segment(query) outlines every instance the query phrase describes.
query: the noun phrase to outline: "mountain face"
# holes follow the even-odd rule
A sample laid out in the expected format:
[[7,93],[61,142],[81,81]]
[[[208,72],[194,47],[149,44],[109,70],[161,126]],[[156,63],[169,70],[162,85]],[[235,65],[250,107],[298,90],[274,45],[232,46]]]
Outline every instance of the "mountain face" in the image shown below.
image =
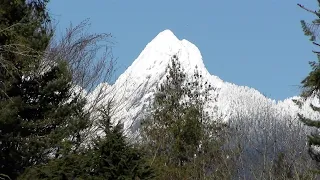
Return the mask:
[[255,114],[265,113],[266,109],[278,118],[287,117],[296,118],[298,111],[308,117],[320,117],[317,113],[313,112],[308,105],[312,101],[316,106],[319,102],[314,99],[308,99],[304,106],[300,109],[291,101],[300,97],[295,97],[289,98],[283,101],[276,101],[266,97],[256,90],[252,88],[244,86],[238,86],[231,83],[225,82],[218,77],[210,74],[207,70],[203,62],[201,54],[198,48],[193,44],[185,39],[180,40],[169,30],[164,30],[157,35],[151,42],[147,44],[145,48],[132,64],[117,80],[113,85],[101,84],[91,93],[91,99],[94,99],[98,91],[102,91],[107,95],[101,103],[106,103],[108,100],[113,99],[113,116],[115,121],[120,121],[124,123],[124,127],[134,133],[139,127],[139,123],[142,116],[152,100],[155,91],[159,83],[163,81],[166,73],[166,68],[169,63],[172,56],[177,55],[184,71],[189,76],[193,75],[196,66],[201,73],[203,80],[208,82],[213,86],[214,90],[211,95],[216,100],[208,103],[208,111],[215,112],[215,115],[221,117],[226,121],[233,118],[248,116],[249,117]]

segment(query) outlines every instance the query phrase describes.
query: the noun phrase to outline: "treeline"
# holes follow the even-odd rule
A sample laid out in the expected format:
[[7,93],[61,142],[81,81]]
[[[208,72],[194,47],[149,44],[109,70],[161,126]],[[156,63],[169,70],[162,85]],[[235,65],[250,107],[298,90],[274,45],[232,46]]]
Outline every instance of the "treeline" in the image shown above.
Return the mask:
[[[318,179],[320,156],[315,147],[320,144],[319,135],[315,134],[308,136],[311,126],[319,128],[319,123],[300,115],[301,121],[287,117],[276,116],[272,107],[262,106],[248,116],[241,114],[235,115],[227,122],[223,122],[223,118],[216,117],[213,110],[208,111],[208,102],[214,103],[211,94],[214,89],[209,82],[203,82],[202,75],[196,66],[193,76],[188,76],[182,69],[177,55],[172,56],[166,72],[166,77],[158,86],[147,113],[143,117],[137,139],[131,141],[125,136],[122,123],[114,121],[111,111],[116,105],[111,101],[102,103],[106,95],[102,89],[95,95],[96,99],[89,99],[88,93],[100,83],[108,81],[112,77],[114,70],[114,61],[108,48],[100,58],[100,50],[109,46],[111,34],[86,34],[87,20],[75,27],[70,27],[62,37],[57,41],[52,21],[47,9],[48,0],[14,0],[10,1],[0,0],[0,179],[155,179],[286,179]],[[302,98],[318,96],[319,86],[319,64],[314,62],[312,71],[302,83],[304,88]],[[312,41],[316,41],[318,19],[311,24],[302,21],[304,32],[312,37]],[[311,106],[315,111],[319,111],[319,107]],[[317,13],[300,6],[320,17]],[[302,103],[297,101],[298,106]]]

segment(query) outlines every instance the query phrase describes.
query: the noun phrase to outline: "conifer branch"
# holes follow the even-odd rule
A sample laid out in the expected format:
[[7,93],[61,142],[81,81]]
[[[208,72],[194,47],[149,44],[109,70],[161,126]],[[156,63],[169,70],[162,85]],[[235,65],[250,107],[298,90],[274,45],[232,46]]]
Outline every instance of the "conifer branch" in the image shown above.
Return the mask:
[[303,9],[316,15],[319,17],[320,17],[320,14],[318,12],[314,11],[311,10],[306,8],[302,5],[298,3],[297,5]]
[[320,46],[320,44],[315,42],[312,43],[315,45]]
[[[312,52],[316,54],[320,54],[320,51],[316,51],[312,50]],[[315,42],[312,42],[313,44],[320,47],[320,44]]]

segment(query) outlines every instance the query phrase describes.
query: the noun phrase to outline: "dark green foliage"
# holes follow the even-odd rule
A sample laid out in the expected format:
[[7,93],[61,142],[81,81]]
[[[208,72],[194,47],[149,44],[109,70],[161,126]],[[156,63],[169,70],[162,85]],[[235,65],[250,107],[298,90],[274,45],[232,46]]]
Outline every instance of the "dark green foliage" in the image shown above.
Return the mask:
[[46,5],[48,1],[34,0],[29,1],[21,0],[16,0],[10,1],[2,0],[0,3],[0,52],[0,173],[7,175],[12,179],[16,179],[17,176],[23,172],[25,168],[35,165],[45,163],[49,160],[49,156],[58,157],[76,151],[82,141],[80,132],[88,126],[88,116],[83,110],[86,101],[78,95],[71,93],[71,74],[67,63],[62,60],[51,63],[45,59],[45,51],[52,36],[52,29],[49,27],[50,23],[50,19],[47,14]]
[[[85,170],[89,171],[90,170],[90,166],[91,165],[87,164],[88,160],[84,155],[80,154],[71,154],[67,156],[65,156],[62,158],[49,161],[47,164],[43,165],[38,165],[31,168],[26,169],[26,171],[17,179],[38,179],[57,180],[70,179],[74,179],[74,177],[79,177],[79,178],[77,179],[87,179],[89,175],[83,174]],[[81,177],[78,176],[81,175],[83,176]]]
[[99,138],[94,141],[93,149],[89,155],[93,156],[90,158],[93,164],[94,171],[89,174],[95,177],[99,177],[102,179],[111,179],[109,180],[118,179],[150,179],[153,177],[153,173],[152,169],[148,166],[144,158],[142,153],[136,148],[129,144],[123,134],[123,125],[119,123],[114,126],[112,126],[110,114],[110,108],[109,108],[102,111],[102,121],[100,121],[100,126],[103,128],[105,136],[104,138]]
[[[69,102],[71,95],[69,91],[70,85],[70,76],[64,63],[62,63],[40,76],[31,78],[28,80],[20,78],[20,80],[11,87],[7,94],[11,98],[6,101],[0,101],[0,122],[1,124],[0,129],[1,147],[0,156],[1,172],[7,174],[11,172],[20,173],[24,168],[34,164],[45,162],[49,154],[54,153],[57,155],[62,152],[58,151],[60,147],[79,140],[74,137],[81,129],[86,128],[86,121],[88,120],[82,110],[85,101],[75,98]],[[68,141],[61,142],[66,138],[72,138]]]
[[[1,57],[0,76],[7,80],[0,85],[1,89],[10,85],[10,80],[14,81],[13,75],[22,75],[29,72],[31,67],[34,68],[39,65],[39,58],[46,48],[53,34],[50,25],[50,19],[47,13],[46,6],[49,0],[14,0],[10,1],[4,0],[0,0],[1,7],[0,8],[0,49]],[[0,95],[1,99],[5,98],[3,92]]]
[[[72,62],[82,63],[86,57],[81,49],[74,54],[83,55],[73,61],[69,59],[64,59],[48,51],[53,31],[50,26],[50,20],[46,8],[48,0],[14,0],[10,1],[0,0],[0,126],[0,178],[23,179],[147,179],[153,178],[153,172],[144,160],[143,155],[138,149],[127,143],[122,131],[122,124],[112,126],[109,111],[102,111],[102,117],[100,123],[106,138],[97,137],[92,143],[87,141],[87,132],[92,124],[89,120],[91,114],[85,110],[86,100],[81,94],[74,91],[75,84],[72,77],[76,76]],[[80,42],[85,46],[104,36],[91,36],[88,41]],[[88,73],[81,78],[93,78]]]
[[143,155],[138,149],[127,143],[122,131],[122,125],[118,124],[112,127],[111,118],[107,109],[106,111],[102,111],[102,117],[99,124],[104,128],[105,137],[100,137],[96,138],[90,148],[81,153],[64,156],[60,159],[53,160],[45,165],[29,169],[20,179],[85,179],[117,180],[132,179],[152,179],[154,175],[152,169],[147,164],[142,155]]
[[[318,91],[318,87],[320,87],[320,80],[319,57],[320,59],[319,54],[317,51],[312,51],[317,54],[318,58],[318,62],[314,61],[310,62],[309,63],[312,69],[308,76],[301,82],[303,86],[304,90],[303,88],[302,96],[306,98],[311,96]],[[301,20],[301,22],[302,28],[306,36],[310,36],[310,41],[312,41],[315,45],[319,45],[316,42],[319,37],[319,30],[320,20],[318,16],[312,23],[308,23],[303,20]],[[320,13],[320,9],[318,12],[313,12],[316,13]],[[297,4],[301,7],[303,7],[304,6]]]
[[[318,61],[309,62],[310,65],[312,69],[308,76],[301,82],[303,86],[303,91],[301,95],[304,99],[311,97],[314,97],[319,98],[320,82],[320,70],[319,66],[320,58],[320,53],[316,51],[312,51],[318,56]],[[311,37],[310,39],[315,45],[320,46],[317,42],[319,34],[320,16],[319,17],[320,10],[316,11],[307,10],[304,6],[297,4],[301,7],[310,12],[311,12],[317,16],[317,18],[311,23],[306,23],[305,21],[301,21],[302,27],[305,34],[306,35]],[[309,152],[311,156],[316,162],[320,162],[320,155],[319,153],[314,151],[312,147],[313,145],[320,146],[320,136],[316,133],[309,136],[308,135],[309,143],[310,147]],[[298,117],[299,115],[300,120],[308,126],[318,129],[320,128],[320,125],[319,120],[310,119],[303,116],[303,115],[299,114]],[[315,111],[316,111],[320,112],[320,108],[310,104],[311,108]],[[295,101],[300,107],[302,104],[301,102],[297,101]],[[318,0],[319,4],[320,7],[320,1]]]
[[79,96],[71,99],[70,84],[70,76],[64,63],[62,63],[40,76],[31,78],[28,80],[21,78],[18,82],[13,84],[7,94],[11,98],[5,101],[0,101],[0,123],[1,135],[0,156],[1,172],[13,176],[22,172],[24,168],[36,164],[46,162],[50,154],[57,156],[70,152],[73,147],[81,144],[80,131],[88,127],[88,118],[82,109],[85,103]]
[[171,60],[171,64],[168,66],[166,79],[160,86],[158,90],[155,94],[155,98],[151,107],[149,116],[142,122],[141,131],[142,143],[149,156],[150,163],[157,171],[157,179],[188,179],[225,178],[224,170],[223,166],[229,163],[226,160],[224,165],[222,161],[226,154],[221,149],[224,139],[222,135],[225,127],[217,121],[212,120],[208,114],[204,110],[205,102],[210,99],[209,92],[211,90],[209,84],[201,82],[201,74],[196,70],[193,77],[187,82],[186,77],[178,61],[178,57],[174,55]]

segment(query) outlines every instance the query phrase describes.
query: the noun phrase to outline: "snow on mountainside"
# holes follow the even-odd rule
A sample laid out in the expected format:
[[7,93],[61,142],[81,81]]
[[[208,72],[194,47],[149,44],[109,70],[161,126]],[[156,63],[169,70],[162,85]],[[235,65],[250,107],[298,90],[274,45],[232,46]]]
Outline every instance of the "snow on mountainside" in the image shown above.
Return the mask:
[[[157,86],[164,78],[166,68],[169,63],[171,57],[175,54],[177,55],[184,71],[189,75],[193,75],[194,69],[197,66],[202,75],[204,81],[208,81],[216,90],[211,94],[215,98],[217,103],[210,102],[209,108],[217,107],[219,114],[227,120],[232,117],[240,114],[243,116],[249,116],[253,113],[258,113],[264,111],[262,107],[271,108],[276,116],[290,116],[295,117],[299,110],[297,106],[292,102],[292,98],[282,101],[277,102],[264,96],[255,89],[244,86],[238,86],[234,84],[222,81],[219,77],[210,74],[205,67],[199,49],[193,44],[185,39],[180,40],[169,30],[164,30],[155,37],[145,48],[132,64],[117,80],[112,86],[105,84],[101,84],[91,94],[91,99],[95,99],[95,94],[102,88],[106,88],[105,92],[107,95],[103,103],[106,103],[109,98],[115,99],[113,113],[115,121],[122,121],[125,127],[130,129],[133,133],[139,126],[139,122],[144,110],[148,107]],[[319,117],[317,113],[312,112],[310,108],[306,105],[303,109],[303,113],[313,117]]]

